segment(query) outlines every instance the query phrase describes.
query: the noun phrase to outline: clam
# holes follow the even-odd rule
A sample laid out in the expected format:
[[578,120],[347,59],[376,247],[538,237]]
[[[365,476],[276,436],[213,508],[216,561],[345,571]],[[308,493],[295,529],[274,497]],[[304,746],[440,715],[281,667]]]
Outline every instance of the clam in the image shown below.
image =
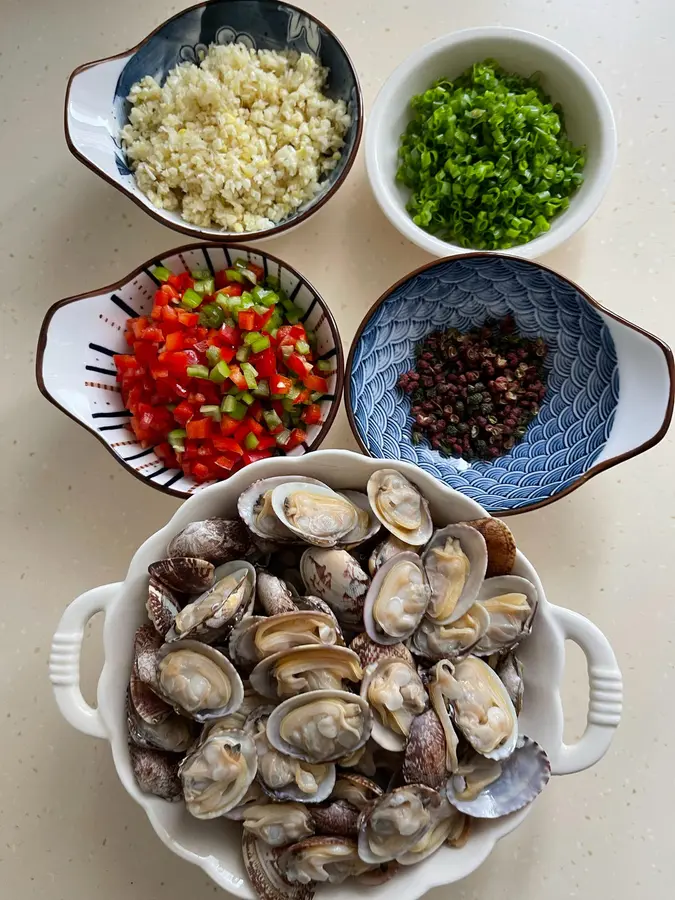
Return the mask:
[[446,766],[446,749],[445,734],[439,718],[434,709],[429,709],[413,720],[411,724],[401,772],[404,783],[411,784],[420,783],[440,791],[447,781],[448,772]]
[[242,835],[242,853],[244,865],[250,882],[259,898],[263,900],[310,900],[314,895],[313,886],[298,883],[290,885],[282,875],[278,867],[277,862],[281,851],[277,848],[273,848],[255,836],[251,831],[244,829]]
[[272,707],[263,707],[256,711],[246,720],[245,729],[253,738],[258,756],[258,780],[267,795],[278,801],[301,801],[305,803],[321,803],[329,797],[333,789],[336,778],[335,766],[331,763],[321,763],[313,764],[290,756],[281,752],[270,743],[267,732],[267,726]]
[[293,595],[293,601],[298,610],[318,611],[328,615],[338,624],[335,614],[329,605],[320,598],[311,595],[299,596]]
[[156,694],[152,687],[140,679],[135,671],[132,671],[129,684],[129,698],[134,709],[143,722],[151,726],[156,726],[167,720],[173,713],[172,707]]
[[341,625],[348,628],[362,626],[363,610],[369,583],[369,578],[351,555],[346,550],[311,547],[304,552],[301,560],[300,571],[307,590],[310,594],[317,596],[330,606]]
[[382,796],[383,792],[377,783],[364,776],[355,774],[341,773],[337,780],[331,795],[331,800],[345,802],[360,811]]
[[251,685],[259,694],[272,699],[285,698],[309,691],[334,689],[342,690],[344,681],[360,682],[363,674],[358,656],[352,651],[344,647],[324,645],[306,645],[283,651],[267,657],[256,666],[250,677]]
[[213,734],[198,744],[182,761],[179,772],[187,809],[195,817],[201,819],[212,819],[223,815],[238,805],[245,795],[256,774],[257,768],[257,756],[253,739],[242,730],[233,730],[222,734]]
[[414,665],[412,654],[403,643],[383,644],[373,641],[366,632],[361,632],[351,642],[348,647],[359,656],[363,668],[383,658],[397,658],[406,661],[412,666]]
[[134,636],[133,655],[133,672],[141,682],[152,687],[156,684],[159,651],[163,642],[161,637],[151,625],[143,625],[137,629]]
[[396,537],[408,544],[415,546],[425,545],[430,538],[433,530],[433,525],[427,501],[405,476],[393,469],[379,469],[368,480],[367,491],[372,510],[383,526]]
[[149,573],[171,589],[183,593],[197,593],[208,589],[213,585],[215,568],[213,564],[202,559],[193,557],[175,557],[154,562],[148,568]]
[[485,656],[511,649],[530,633],[533,619],[536,612],[538,599],[536,587],[529,580],[517,576],[508,575],[485,579],[479,592],[477,602],[489,614],[489,626],[472,650],[474,655]]
[[447,772],[455,772],[458,766],[457,750],[459,739],[450,717],[447,699],[451,688],[450,680],[452,676],[452,664],[442,659],[435,665],[432,671],[428,687],[431,706],[437,716],[443,730],[446,752],[445,764]]
[[437,661],[441,659],[455,660],[470,653],[489,629],[490,617],[485,607],[475,602],[462,617],[447,625],[440,625],[427,618],[424,619],[410,641],[410,645],[414,653],[426,659]]
[[407,866],[416,864],[424,860],[436,852],[445,844],[457,838],[464,830],[467,817],[458,810],[448,805],[444,805],[434,818],[432,823],[412,848],[396,857],[396,861],[401,865]]
[[342,884],[348,877],[358,877],[371,867],[359,857],[357,842],[348,838],[329,836],[317,836],[308,838],[285,849],[279,856],[278,865],[285,879],[291,884],[301,884],[306,885],[318,883]]
[[236,729],[241,730],[250,716],[266,705],[266,699],[255,692],[248,682],[243,682],[244,688],[244,695],[242,703],[236,710],[216,719],[211,719],[203,725],[200,737],[202,741],[213,734],[219,734]]
[[343,538],[357,527],[359,520],[357,509],[351,501],[324,485],[287,482],[274,488],[271,499],[272,507],[278,519],[292,532],[307,543],[321,547],[333,547]]
[[149,618],[159,635],[165,637],[172,625],[181,608],[177,597],[173,591],[154,576],[150,576],[148,590],[148,598],[146,602],[146,608]]
[[343,644],[343,639],[334,618],[323,613],[298,611],[270,617],[259,623],[255,630],[253,640],[259,659],[299,646],[313,644],[324,644],[328,645]]
[[365,599],[363,615],[366,630],[371,639],[381,644],[395,644],[407,639],[415,632],[425,614],[431,593],[420,558],[416,554],[405,552],[397,555],[379,569],[371,584]]
[[495,670],[505,687],[514,705],[517,715],[520,715],[522,709],[524,692],[523,669],[522,664],[512,651],[500,659],[495,666]]
[[[272,492],[275,488],[288,482],[288,477],[278,476],[257,481],[250,485],[240,496],[238,500],[238,511],[242,520],[255,535],[265,540],[281,543],[291,542],[297,540],[296,535],[278,519],[271,504]],[[313,484],[323,486],[321,482],[310,477],[294,476],[293,483]]]
[[217,566],[235,559],[241,559],[252,551],[253,547],[250,534],[242,521],[215,517],[189,524],[170,541],[167,550],[167,557],[185,557],[198,558],[212,563]]
[[307,808],[301,803],[289,802],[285,803],[263,802],[250,804],[243,808],[241,820],[244,829],[250,832],[271,847],[284,847],[302,840],[314,834],[315,826],[312,817]]
[[225,818],[234,821],[243,821],[248,807],[266,804],[268,801],[267,797],[262,787],[256,779],[249,786],[241,801],[224,815]]
[[185,752],[194,741],[195,733],[191,722],[185,718],[172,713],[155,724],[149,723],[142,718],[135,708],[129,693],[127,704],[127,724],[129,736],[133,743],[139,747],[177,753]]
[[283,580],[260,569],[257,579],[257,598],[265,613],[269,616],[296,611],[298,608],[293,599],[292,592]]
[[367,494],[353,490],[343,490],[339,493],[354,505],[357,515],[357,524],[339,543],[347,549],[355,547],[375,537],[381,528],[381,523],[373,514]]
[[289,698],[274,709],[267,723],[267,733],[270,743],[282,753],[313,763],[332,762],[354,752],[366,743],[372,731],[372,715],[367,702],[357,695],[335,690],[319,690]]
[[344,800],[334,800],[325,805],[312,807],[310,813],[316,831],[320,834],[353,838],[358,836],[358,828],[359,810]]
[[223,638],[244,615],[251,605],[254,595],[256,574],[253,566],[247,562],[238,560],[222,565],[217,571],[217,580],[214,586],[180,611],[176,617],[172,628],[167,635],[168,642],[186,638],[195,638],[210,644]]
[[441,688],[444,696],[450,703],[455,724],[476,751],[490,759],[503,760],[513,752],[518,738],[518,725],[516,712],[506,689],[496,673],[481,659],[470,656],[458,663],[453,670],[450,664],[438,663],[437,667],[448,666],[443,673]]
[[401,751],[405,746],[414,717],[422,713],[427,707],[427,694],[423,684],[415,669],[402,660],[394,658],[384,658],[366,668],[361,687],[361,697],[369,704],[373,711],[373,739],[385,749],[393,751]]
[[152,749],[138,747],[133,744],[129,744],[129,753],[131,766],[137,785],[142,792],[152,794],[168,801],[175,802],[182,799],[181,783],[178,776],[179,762],[179,757],[174,754]]
[[485,575],[487,556],[485,541],[478,531],[465,524],[448,525],[434,534],[422,557],[426,574],[432,591],[426,617],[440,625],[451,623],[462,617],[474,603]]
[[390,534],[384,541],[377,545],[368,558],[368,567],[370,575],[374,576],[381,566],[397,555],[404,552],[414,552],[415,548],[396,537]]
[[262,622],[267,621],[267,616],[246,616],[232,628],[228,638],[228,656],[236,667],[241,671],[249,672],[261,658],[255,645],[255,637],[257,628]]
[[214,648],[200,642],[186,640],[165,644],[160,651],[157,689],[163,699],[172,705],[178,713],[202,722],[221,717],[237,710],[244,698],[244,689],[241,679],[233,666],[225,656]]
[[539,744],[528,737],[520,735],[512,754],[499,762],[476,755],[458,769],[447,782],[447,798],[455,808],[475,818],[496,818],[515,812],[534,800],[547,784],[551,773],[550,763],[546,754]]
[[464,523],[480,532],[486,542],[487,556],[487,565],[486,576],[490,578],[496,576],[509,574],[512,570],[516,560],[516,544],[514,536],[508,527],[502,520],[490,517],[479,519]]
[[362,812],[359,827],[359,856],[366,862],[375,865],[399,858],[414,847],[433,824],[445,801],[438,792],[424,785],[405,785],[385,794]]

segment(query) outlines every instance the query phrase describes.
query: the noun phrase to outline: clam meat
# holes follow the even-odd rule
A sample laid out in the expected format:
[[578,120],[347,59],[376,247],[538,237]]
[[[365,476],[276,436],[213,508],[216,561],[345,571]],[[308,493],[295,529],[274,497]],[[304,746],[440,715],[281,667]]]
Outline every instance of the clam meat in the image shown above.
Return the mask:
[[235,561],[224,565],[217,570],[218,580],[212,588],[182,609],[176,616],[173,625],[167,636],[167,641],[174,641],[183,638],[197,638],[208,643],[213,643],[224,637],[239,620],[243,617],[253,598],[256,574],[252,565],[243,561]]
[[178,641],[164,645],[160,651],[157,689],[163,699],[174,707],[177,712],[201,722],[224,716],[237,710],[244,698],[243,684],[235,668],[223,654],[209,646],[197,641]]
[[355,529],[359,523],[359,515],[357,509],[350,500],[324,485],[316,485],[290,482],[280,485],[273,490],[271,500],[273,510],[279,520],[291,531],[307,543],[322,547],[333,547],[343,538]]
[[238,729],[221,734],[211,735],[189,752],[180,765],[179,774],[188,811],[198,819],[209,819],[222,816],[238,805],[246,793],[257,772],[257,756],[254,743],[250,736]]
[[344,643],[338,626],[333,617],[319,612],[299,611],[269,617],[257,626],[253,640],[259,659],[263,659],[274,654],[300,646],[315,644],[335,645]]
[[364,622],[368,635],[376,642],[387,644],[398,643],[412,636],[420,624],[427,609],[431,592],[421,560],[416,554],[406,552],[396,556],[380,568],[373,580],[366,597],[364,607]]
[[485,607],[475,602],[462,617],[446,625],[438,624],[428,618],[424,619],[410,641],[414,653],[425,659],[436,661],[443,659],[455,660],[468,654],[478,643],[490,627],[490,617]]
[[394,658],[384,658],[366,668],[361,689],[361,696],[373,710],[373,739],[388,751],[403,751],[414,718],[426,710],[428,700],[427,693],[421,680],[415,669],[405,662]]
[[362,813],[359,829],[359,856],[366,862],[376,865],[399,858],[414,847],[433,824],[445,801],[438,792],[424,785],[406,785],[385,794]]
[[314,834],[315,828],[313,820],[307,808],[302,803],[286,802],[251,803],[245,807],[241,821],[244,829],[250,832],[271,847],[284,847],[302,840]]
[[478,531],[466,525],[448,525],[434,534],[422,557],[427,578],[431,587],[431,597],[427,612],[428,618],[440,625],[451,623],[462,617],[474,603],[485,575],[487,556],[485,541]]
[[358,656],[352,651],[342,646],[316,645],[307,645],[284,651],[267,657],[256,666],[250,677],[251,684],[258,693],[271,699],[286,698],[310,691],[335,689],[342,690],[346,681],[357,683],[361,681],[363,674]]
[[333,884],[342,884],[348,877],[358,877],[371,867],[360,858],[356,842],[347,838],[320,836],[306,839],[286,849],[279,857],[278,865],[285,879],[291,884],[310,884],[327,882]]
[[537,592],[535,586],[525,578],[508,575],[484,580],[476,602],[489,614],[489,626],[472,650],[474,655],[485,656],[511,649],[529,634],[537,605]]
[[430,539],[433,529],[433,524],[427,501],[420,493],[401,473],[393,469],[381,469],[372,474],[368,482],[367,491],[372,510],[381,523],[396,537],[409,545],[422,546]]

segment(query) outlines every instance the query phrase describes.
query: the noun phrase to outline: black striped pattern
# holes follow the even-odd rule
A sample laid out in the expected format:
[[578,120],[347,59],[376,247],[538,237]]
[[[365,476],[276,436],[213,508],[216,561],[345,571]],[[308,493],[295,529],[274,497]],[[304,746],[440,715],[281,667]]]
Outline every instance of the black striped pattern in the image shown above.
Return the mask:
[[[161,286],[161,282],[153,273],[150,269],[144,269],[144,271],[150,278],[156,286]],[[155,261],[154,265],[160,265],[162,264]]]
[[121,458],[125,461],[135,460],[139,458],[143,457],[155,451],[153,446],[144,450],[137,454],[127,457]]
[[302,284],[299,280],[297,284],[295,287],[292,291],[289,298],[294,301],[298,294],[302,286]]
[[130,417],[131,415],[130,410],[123,409],[118,411],[102,412],[93,413],[92,416],[93,419],[105,418],[126,417]]
[[262,260],[264,273],[264,277],[267,278],[268,274],[268,263],[267,258],[263,253],[262,258]]
[[115,425],[110,425],[97,427],[99,432],[103,432],[115,430],[119,430],[125,428],[125,424],[119,424]]
[[94,343],[89,343],[88,348],[94,351],[111,357],[115,355],[115,351],[111,350],[110,349]]
[[179,471],[177,474],[164,483],[164,487],[170,487],[175,483],[180,480],[183,475],[182,471]]
[[158,469],[147,475],[148,480],[152,479],[157,476],[169,471],[170,470],[166,467],[162,467]]
[[308,319],[318,302],[317,297],[314,297],[309,307],[301,317],[301,323],[305,323]]
[[215,276],[215,270],[213,264],[207,251],[204,247],[203,250],[203,254],[208,268],[212,276]]
[[85,370],[90,371],[105,375],[117,376],[117,371],[114,369],[107,369],[96,366],[86,365]]
[[333,348],[326,352],[318,356],[317,359],[322,360],[327,360],[337,355],[337,348],[333,346]]
[[112,294],[110,299],[116,306],[125,312],[127,316],[132,317],[138,317],[139,313],[137,312],[116,294]]
[[232,260],[228,248],[224,246],[222,249],[223,249],[227,263],[227,268],[232,268]]

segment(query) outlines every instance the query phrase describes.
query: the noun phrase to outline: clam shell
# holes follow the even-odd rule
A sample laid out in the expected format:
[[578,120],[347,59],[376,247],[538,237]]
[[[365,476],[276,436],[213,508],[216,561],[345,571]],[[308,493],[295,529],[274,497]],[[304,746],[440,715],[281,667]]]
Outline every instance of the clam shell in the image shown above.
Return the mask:
[[257,580],[257,598],[265,613],[269,616],[296,611],[298,608],[293,599],[292,592],[283,580],[262,570],[259,570]]
[[255,645],[255,636],[258,625],[262,622],[267,620],[267,616],[247,616],[235,625],[230,633],[228,641],[228,655],[232,662],[239,670],[247,671],[254,667],[260,658]]
[[[322,690],[311,692],[290,698],[276,707],[270,716],[267,726],[268,740],[277,750],[290,756],[312,762],[332,762],[354,752],[366,743],[372,731],[372,714],[367,702],[357,695],[343,691]],[[310,733],[288,732],[290,716],[295,722],[301,719],[300,712],[305,714],[305,725],[310,726],[322,721],[319,716],[342,716],[347,708],[358,708],[349,732],[345,728],[345,724],[333,718],[336,734],[332,744],[326,736],[327,728],[310,728]],[[292,735],[297,739],[292,742],[287,739]],[[344,740],[349,733],[349,741]],[[286,729],[288,736],[283,735]]]
[[412,721],[401,773],[405,784],[421,783],[439,791],[446,784],[448,773],[446,767],[446,745],[444,731],[437,714],[433,709],[429,709]]
[[292,802],[262,802],[249,804],[241,810],[241,820],[244,828],[254,834],[271,847],[284,847],[304,839],[314,834],[315,830],[315,825],[308,809],[304,804]]
[[318,597],[310,595],[304,596],[294,596],[293,601],[299,610],[303,610],[318,611],[330,616],[338,624],[336,616],[330,606],[324,601]]
[[167,550],[167,557],[189,557],[203,559],[217,566],[235,559],[241,559],[252,551],[252,543],[250,534],[241,520],[231,520],[215,517],[189,524],[170,541]]
[[474,818],[496,818],[515,812],[534,800],[547,784],[551,774],[550,763],[546,754],[539,744],[528,737],[521,735],[514,750],[509,757],[501,761],[501,774],[497,779],[488,784],[472,800],[463,800],[460,796],[464,780],[460,775],[453,775],[447,783],[446,791],[449,802],[457,809]]
[[[367,633],[373,641],[383,644],[397,644],[410,637],[418,627],[425,614],[431,591],[427,582],[422,563],[418,555],[411,552],[404,552],[396,555],[378,570],[369,588],[364,602],[363,619]],[[417,575],[419,583],[413,581],[413,574]],[[407,587],[409,589],[407,597],[400,596],[405,593]]]
[[[360,694],[364,701],[368,703],[373,713],[373,722],[372,737],[380,746],[389,751],[398,752],[403,750],[407,742],[410,726],[415,716],[421,714],[427,706],[427,695],[422,682],[414,667],[397,658],[384,658],[367,667],[362,681]],[[409,685],[415,689],[414,698],[404,696],[396,673],[407,670],[410,680]],[[373,694],[377,685],[379,690],[379,704]],[[407,710],[404,716],[402,710]],[[392,727],[396,721],[396,728]]]
[[148,591],[148,598],[146,602],[146,608],[149,618],[159,635],[165,637],[172,626],[175,618],[181,609],[176,594],[156,577],[150,576]]
[[464,523],[480,532],[485,540],[488,555],[486,576],[491,577],[510,574],[516,561],[516,544],[514,536],[508,527],[502,520],[490,517]]
[[373,641],[366,632],[362,632],[353,639],[348,647],[359,656],[363,668],[383,658],[399,658],[414,666],[413,656],[403,643],[383,644]]
[[195,733],[191,723],[186,719],[172,713],[157,723],[149,723],[142,718],[135,708],[130,693],[127,700],[127,726],[130,740],[137,746],[148,749],[153,749],[176,753],[185,752],[194,741]]
[[348,838],[333,836],[317,836],[308,838],[285,849],[279,857],[278,865],[284,876],[291,883],[307,884],[319,882],[337,885],[342,884],[348,877],[355,877],[367,870],[369,866],[360,859],[356,842]]
[[[274,700],[313,690],[326,689],[343,689],[343,680],[360,682],[363,674],[358,656],[350,650],[342,646],[319,645],[312,644],[298,647],[268,656],[257,665],[251,674],[250,679],[251,686],[261,695]],[[286,690],[280,690],[278,678],[280,669],[288,671],[292,667],[289,676],[295,689],[291,693],[289,684]]]
[[485,608],[478,603],[474,603],[462,617],[447,625],[440,625],[425,617],[409,643],[414,653],[426,659],[437,661],[441,659],[456,660],[471,652],[489,628],[490,617]]
[[463,830],[466,818],[464,814],[448,806],[443,809],[437,816],[436,820],[411,849],[397,857],[396,861],[401,865],[405,866],[414,865],[426,859],[435,853],[446,843]]
[[[184,640],[164,644],[160,651],[160,659],[158,689],[163,699],[172,705],[177,712],[201,722],[222,717],[237,710],[242,704],[244,697],[244,688],[240,677],[231,662],[215,648],[197,641]],[[174,673],[174,683],[171,687],[168,682],[167,662],[172,655],[187,652],[191,654],[197,654],[204,657],[218,668],[228,682],[230,695],[222,705],[216,707],[206,706],[204,697],[200,696],[205,678],[205,674],[200,674],[192,681],[187,673]],[[185,702],[186,698],[191,700],[189,706]],[[182,688],[182,702],[180,692]]]
[[[424,785],[405,785],[385,794],[362,812],[359,821],[359,856],[366,862],[376,865],[395,859],[412,849],[432,823],[445,802],[438,792]],[[379,822],[384,823],[382,836],[378,836],[377,830]],[[393,828],[398,828],[398,834],[394,833]]]
[[137,785],[142,792],[154,795],[171,802],[182,800],[182,791],[178,773],[180,758],[174,754],[151,749],[142,748],[129,743],[129,753],[131,766]]
[[383,794],[382,788],[375,782],[369,778],[362,775],[341,772],[337,780],[331,796],[332,800],[345,802],[359,811],[364,809]]
[[251,783],[244,796],[238,805],[223,815],[223,817],[233,821],[243,821],[248,807],[260,805],[267,803],[267,798],[259,782],[256,780]]
[[320,834],[327,835],[349,837],[353,838],[358,836],[358,827],[359,811],[348,802],[341,800],[331,802],[324,806],[313,807],[310,812],[316,831]]
[[381,524],[372,511],[367,494],[354,490],[343,490],[339,493],[351,502],[357,509],[359,519],[356,526],[338,543],[346,549],[351,549],[374,538],[381,529]]
[[277,863],[280,850],[269,846],[259,839],[252,833],[244,829],[242,833],[242,853],[244,865],[249,879],[258,897],[262,900],[312,900],[314,893],[313,885],[294,884],[290,885],[281,874]]
[[134,661],[133,666],[134,671],[141,681],[151,686],[156,684],[157,676],[158,654],[163,642],[161,637],[151,625],[142,625],[136,631],[134,636],[133,657]]
[[129,686],[129,694],[130,700],[139,717],[147,724],[151,726],[160,724],[168,719],[173,713],[172,707],[156,694],[150,686],[139,678],[136,672],[132,670]]
[[[279,520],[273,510],[271,503],[271,492],[278,486],[287,483],[290,479],[286,476],[278,476],[257,481],[251,484],[240,496],[238,500],[238,511],[241,518],[251,531],[258,537],[268,541],[283,543],[294,542],[298,537]],[[312,478],[303,476],[295,476],[292,480],[296,483],[314,484],[323,486],[322,482]]]
[[351,555],[344,550],[309,547],[301,558],[300,571],[307,590],[310,594],[317,596],[329,605],[340,623],[346,628],[362,626],[363,610],[369,583],[369,578]]
[[149,573],[171,589],[183,593],[195,593],[205,591],[213,585],[215,568],[213,564],[202,559],[191,557],[175,557],[154,562],[148,568]]
[[495,670],[503,683],[514,705],[517,714],[519,717],[522,710],[524,693],[523,668],[522,664],[512,651],[496,664]]
[[257,772],[257,755],[252,738],[242,730],[233,730],[220,734],[213,734],[198,743],[191,752],[187,754],[181,763],[179,770],[186,806],[189,812],[198,819],[207,820],[219,817],[233,809],[242,801]]
[[[472,653],[478,656],[488,656],[496,652],[504,652],[513,648],[524,638],[529,635],[538,604],[538,596],[536,588],[529,580],[518,576],[507,575],[489,578],[484,581],[478,594],[477,603],[485,609],[489,617],[489,626],[481,638],[473,648]],[[502,607],[496,603],[497,598],[510,594],[523,595],[528,603],[520,603],[514,602]]]
[[433,530],[433,526],[428,503],[416,487],[396,469],[380,469],[373,473],[367,482],[367,492],[371,507],[375,515],[387,530],[406,543],[415,546],[423,546],[430,538]]
[[451,720],[449,711],[443,691],[443,676],[446,671],[453,672],[452,665],[446,661],[439,661],[433,669],[428,687],[431,706],[435,712],[443,730],[446,750],[446,758],[445,763],[447,772],[455,772],[458,766],[457,750],[459,742],[459,738]]
[[308,644],[324,644],[331,645],[344,643],[334,617],[320,612],[299,611],[268,617],[256,627],[254,637],[254,643],[260,659],[281,651]]
[[399,553],[408,552],[415,552],[415,547],[390,534],[386,539],[375,547],[368,560],[368,567],[371,577],[375,575],[379,568]]
[[195,638],[208,643],[213,643],[225,637],[236,623],[241,620],[252,604],[255,593],[256,571],[251,564],[243,560],[235,560],[218,567],[215,573],[216,581],[213,587],[185,606],[177,616],[171,629],[166,636],[167,642],[187,638]]
[[[435,532],[422,557],[427,577],[432,590],[432,595],[427,612],[427,617],[438,624],[449,624],[462,617],[475,602],[485,575],[487,563],[487,553],[485,541],[480,533],[469,526],[455,523]],[[442,549],[449,537],[459,541],[462,549],[469,561],[469,570],[459,596],[449,612],[443,613],[441,606],[445,592],[447,581],[443,573],[438,570],[433,552],[438,548]]]
[[[320,547],[333,547],[342,539],[357,527],[359,520],[357,509],[352,502],[325,485],[315,484],[309,485],[290,481],[278,486],[273,490],[271,499],[272,507],[278,519],[292,532],[305,542]],[[296,516],[289,515],[293,505],[292,500],[296,494],[314,500],[315,512],[300,513]]]

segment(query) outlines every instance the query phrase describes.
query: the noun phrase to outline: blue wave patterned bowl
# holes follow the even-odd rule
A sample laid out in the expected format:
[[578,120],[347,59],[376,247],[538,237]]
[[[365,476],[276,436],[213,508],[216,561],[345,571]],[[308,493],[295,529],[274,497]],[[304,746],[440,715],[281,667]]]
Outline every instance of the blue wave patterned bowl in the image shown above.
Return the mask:
[[[115,56],[82,65],[73,72],[68,83],[65,105],[65,132],[68,146],[73,155],[163,224],[192,237],[233,242],[265,239],[297,225],[326,203],[344,181],[356,158],[363,127],[363,101],[356,71],[344,47],[330,29],[309,13],[277,0],[211,0],[183,11],[166,21],[134,48]],[[118,135],[128,118],[127,96],[132,85],[147,74],[162,83],[172,68],[183,62],[198,62],[211,44],[240,42],[257,49],[294,50],[311,54],[330,70],[326,90],[327,97],[345,100],[352,120],[339,163],[322,182],[322,190],[310,201],[278,225],[264,231],[236,234],[219,229],[191,225],[176,212],[156,208],[136,186],[134,177],[127,165]]]
[[[596,473],[653,446],[664,436],[672,416],[674,372],[672,352],[663,342],[604,309],[573,283],[538,263],[503,255],[470,253],[426,265],[394,285],[372,307],[359,327],[347,361],[346,404],[352,430],[363,451],[374,457],[408,460],[479,503],[494,515],[532,510],[570,492]],[[427,444],[412,445],[410,401],[396,386],[399,375],[413,366],[415,346],[431,331],[453,327],[464,330],[512,313],[520,333],[528,337],[542,336],[548,344],[548,391],[539,414],[530,425],[522,442],[497,460],[472,463],[446,458]]]

